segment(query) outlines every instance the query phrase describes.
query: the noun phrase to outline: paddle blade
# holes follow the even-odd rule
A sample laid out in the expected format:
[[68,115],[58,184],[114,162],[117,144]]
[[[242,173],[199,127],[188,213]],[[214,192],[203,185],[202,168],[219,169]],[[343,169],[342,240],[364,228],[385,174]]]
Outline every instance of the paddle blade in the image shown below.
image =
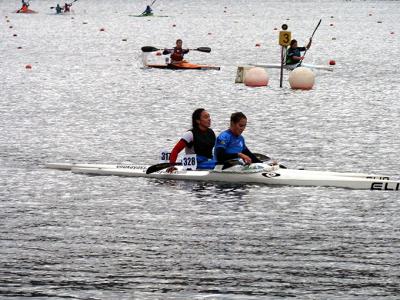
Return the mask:
[[258,159],[261,161],[264,161],[262,162],[270,160],[271,158],[263,154],[259,153],[253,153],[257,158]]
[[195,49],[194,50],[202,52],[210,53],[211,52],[211,48],[207,47],[199,47]]
[[158,163],[160,164],[156,164],[151,166],[146,170],[146,174],[149,174],[160,171],[167,168],[172,164],[169,163]]
[[141,48],[142,52],[152,52],[160,50],[160,49],[150,46],[144,46]]

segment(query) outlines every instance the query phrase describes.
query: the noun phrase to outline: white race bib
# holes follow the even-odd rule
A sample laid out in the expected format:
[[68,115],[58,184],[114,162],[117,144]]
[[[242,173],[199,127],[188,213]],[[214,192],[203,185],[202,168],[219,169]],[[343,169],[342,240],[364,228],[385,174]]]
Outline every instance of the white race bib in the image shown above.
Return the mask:
[[161,151],[160,154],[159,162],[162,163],[168,163],[170,160],[171,151],[170,153],[169,151],[164,149],[164,150]]
[[196,170],[197,168],[197,161],[196,154],[187,154],[183,156],[181,162],[182,160],[182,164],[183,170]]

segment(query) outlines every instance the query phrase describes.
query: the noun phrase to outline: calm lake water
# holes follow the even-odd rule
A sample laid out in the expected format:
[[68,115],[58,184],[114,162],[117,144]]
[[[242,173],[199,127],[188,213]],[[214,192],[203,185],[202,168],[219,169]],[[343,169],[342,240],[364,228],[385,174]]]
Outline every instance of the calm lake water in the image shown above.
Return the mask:
[[[326,188],[244,185],[165,181],[151,179],[87,176],[43,168],[46,162],[112,162],[155,163],[161,149],[170,149],[190,125],[190,115],[195,108],[204,107],[210,112],[215,133],[227,129],[231,112],[242,111],[248,116],[248,126],[244,134],[250,150],[274,157],[289,167],[323,170],[384,173],[400,179],[400,100],[400,83],[397,64],[400,29],[400,1],[254,1],[210,1],[158,0],[153,7],[155,14],[169,17],[140,18],[129,16],[141,13],[148,2],[144,1],[79,0],[73,4],[74,15],[57,15],[49,8],[58,4],[53,1],[31,1],[31,6],[38,14],[14,14],[21,2],[1,0],[0,5],[0,163],[0,299],[75,299],[279,299],[296,297],[303,299],[397,299],[400,292],[400,212],[399,193]],[[237,66],[252,63],[279,63],[278,31],[284,22],[301,45],[305,45],[320,18],[321,22],[304,62],[325,65],[331,60],[337,61],[334,72],[316,71],[316,82],[312,91],[292,91],[284,74],[284,88],[279,88],[279,70],[268,70],[270,81],[267,88],[251,88],[234,83]],[[181,37],[188,48],[211,47],[211,54],[192,51],[185,57],[192,62],[222,66],[220,71],[173,71],[142,68],[140,47],[145,46],[170,47]],[[148,59],[161,59],[153,53]]]

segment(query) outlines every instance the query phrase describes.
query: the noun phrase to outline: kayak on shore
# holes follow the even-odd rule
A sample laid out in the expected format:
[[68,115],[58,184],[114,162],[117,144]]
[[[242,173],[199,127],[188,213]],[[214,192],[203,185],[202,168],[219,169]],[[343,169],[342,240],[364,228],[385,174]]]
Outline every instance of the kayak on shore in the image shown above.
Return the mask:
[[74,173],[82,174],[154,178],[172,180],[208,181],[213,182],[258,184],[275,185],[336,187],[340,188],[372,190],[391,191],[400,191],[400,181],[390,180],[390,176],[361,173],[348,173],[290,169],[283,168],[277,165],[272,166],[265,163],[253,164],[249,166],[234,167],[223,170],[219,164],[214,170],[188,170],[181,166],[176,166],[177,170],[172,173],[165,172],[168,164],[148,165],[124,164],[90,164],[46,163],[45,168],[64,170],[69,170]]

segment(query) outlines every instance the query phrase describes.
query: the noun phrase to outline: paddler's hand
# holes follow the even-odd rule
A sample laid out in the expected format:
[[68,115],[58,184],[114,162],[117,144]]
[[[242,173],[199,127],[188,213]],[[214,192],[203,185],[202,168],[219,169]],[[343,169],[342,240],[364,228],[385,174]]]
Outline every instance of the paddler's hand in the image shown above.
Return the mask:
[[178,169],[173,166],[171,166],[167,168],[166,171],[168,173],[172,173]]
[[269,164],[269,165],[274,166],[274,165],[278,165],[278,161],[276,160],[272,160]]
[[240,153],[239,152],[238,157],[242,159],[246,165],[248,165],[252,163],[252,161],[250,157],[242,153]]

